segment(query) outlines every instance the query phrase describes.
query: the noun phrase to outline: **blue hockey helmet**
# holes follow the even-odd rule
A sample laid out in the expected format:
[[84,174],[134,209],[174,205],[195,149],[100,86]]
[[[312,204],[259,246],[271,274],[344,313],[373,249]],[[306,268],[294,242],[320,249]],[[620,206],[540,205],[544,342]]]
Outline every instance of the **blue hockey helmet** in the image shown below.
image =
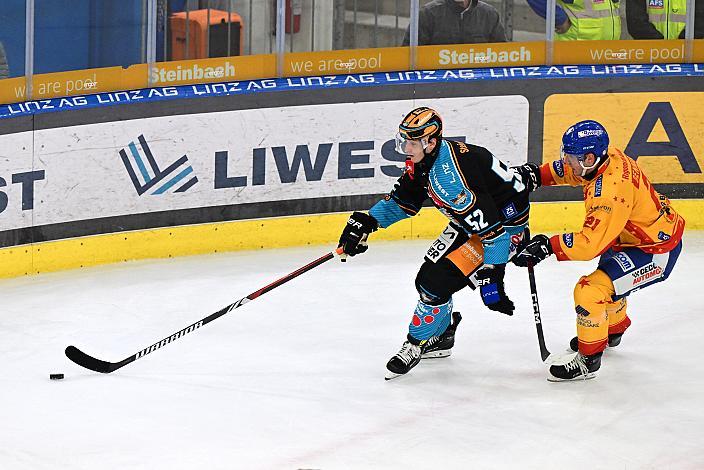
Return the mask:
[[[585,120],[577,123],[570,127],[564,134],[562,138],[562,144],[561,155],[563,160],[568,156],[573,156],[580,164],[583,169],[582,176],[597,166],[607,155],[609,143],[609,138],[606,129],[598,122],[591,120]],[[585,167],[583,163],[586,154],[593,153],[596,158],[595,163],[589,167]]]
[[605,157],[607,153],[609,142],[609,138],[606,129],[598,122],[591,120],[585,120],[577,123],[569,128],[562,137],[562,148],[564,153],[583,157],[586,153],[592,153],[597,157]]

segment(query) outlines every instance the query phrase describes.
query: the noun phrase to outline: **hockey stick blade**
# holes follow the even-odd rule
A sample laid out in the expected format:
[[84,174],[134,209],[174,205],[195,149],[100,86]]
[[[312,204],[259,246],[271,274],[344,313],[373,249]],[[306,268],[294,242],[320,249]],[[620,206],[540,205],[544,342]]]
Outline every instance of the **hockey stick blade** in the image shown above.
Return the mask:
[[101,360],[90,356],[74,346],[68,346],[65,350],[65,354],[71,361],[80,366],[93,371],[106,374],[114,371],[145,356],[217,319],[251,301],[308,271],[342,254],[342,249],[338,248],[335,252],[328,253],[300,268],[223,308],[165,338],[118,362],[114,363]]
[[65,355],[72,361],[78,365],[87,369],[102,373],[109,373],[120,367],[119,363],[112,363],[97,359],[85,353],[74,346],[68,346],[65,350]]

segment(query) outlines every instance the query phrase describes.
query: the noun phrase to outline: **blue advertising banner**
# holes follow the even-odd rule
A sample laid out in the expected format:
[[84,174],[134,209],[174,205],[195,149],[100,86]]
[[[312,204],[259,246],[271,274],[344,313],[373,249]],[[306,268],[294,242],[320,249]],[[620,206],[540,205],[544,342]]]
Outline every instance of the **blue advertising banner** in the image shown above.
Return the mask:
[[475,69],[434,70],[393,72],[252,80],[153,88],[33,101],[4,105],[0,105],[0,119],[10,118],[45,113],[136,103],[164,101],[188,98],[199,98],[285,91],[295,91],[408,84],[469,82],[473,81],[578,78],[653,77],[677,77],[704,76],[704,64],[652,64],[648,65],[578,65],[510,67]]

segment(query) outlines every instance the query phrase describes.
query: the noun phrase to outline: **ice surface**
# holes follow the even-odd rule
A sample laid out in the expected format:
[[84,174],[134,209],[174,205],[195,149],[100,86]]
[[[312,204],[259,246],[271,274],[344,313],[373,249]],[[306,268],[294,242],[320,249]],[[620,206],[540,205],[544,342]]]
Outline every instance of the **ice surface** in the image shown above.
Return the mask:
[[[401,346],[416,298],[413,282],[429,240],[371,244],[370,251],[343,264],[333,260],[112,374],[102,375],[79,368],[62,355],[70,343],[97,357],[118,361],[323,255],[327,246],[137,262],[0,282],[0,469],[417,469],[704,469],[704,362],[701,358],[704,304],[701,270],[704,265],[704,233],[686,233],[684,251],[669,281],[633,294],[628,308],[633,324],[617,349],[607,351],[597,379],[578,383],[549,384],[538,351],[526,271],[512,266],[507,269],[507,291],[518,307],[511,318],[484,308],[476,292],[467,290],[455,295],[455,306],[463,315],[452,357],[424,361],[407,376],[385,383],[384,364]],[[546,340],[550,351],[563,352],[575,331],[571,292],[580,274],[591,272],[596,263],[558,263],[552,258],[535,268]],[[49,373],[65,372],[63,381],[49,381]]]

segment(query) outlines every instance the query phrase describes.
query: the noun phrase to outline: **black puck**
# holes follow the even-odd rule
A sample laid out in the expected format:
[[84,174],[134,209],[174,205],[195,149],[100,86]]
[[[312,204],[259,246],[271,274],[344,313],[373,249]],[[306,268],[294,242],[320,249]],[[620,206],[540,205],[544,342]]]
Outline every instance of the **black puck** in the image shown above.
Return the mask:
[[52,380],[59,380],[64,378],[64,374],[60,373],[56,374],[50,374],[49,378]]

